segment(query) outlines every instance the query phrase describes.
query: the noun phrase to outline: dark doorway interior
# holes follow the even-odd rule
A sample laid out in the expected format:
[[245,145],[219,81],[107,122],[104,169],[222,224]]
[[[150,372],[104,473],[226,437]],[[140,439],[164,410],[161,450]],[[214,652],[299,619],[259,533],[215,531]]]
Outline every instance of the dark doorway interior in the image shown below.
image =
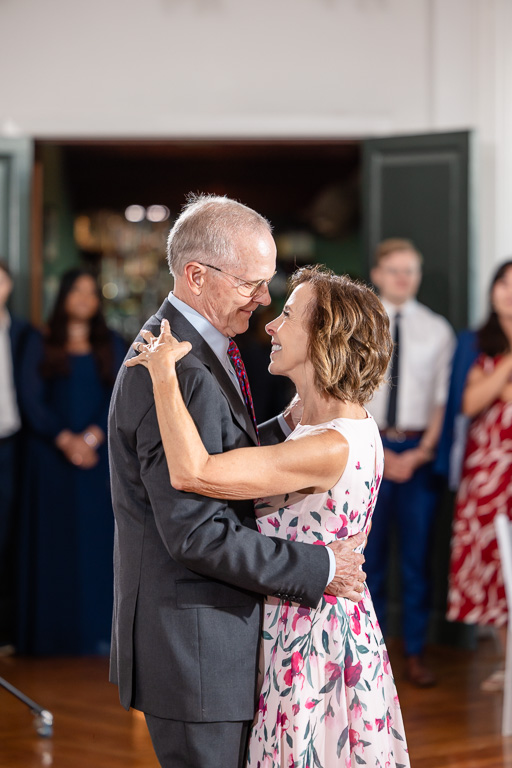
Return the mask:
[[[60,275],[66,268],[82,261],[96,270],[103,290],[109,324],[131,340],[145,319],[156,309],[172,286],[165,261],[165,239],[189,192],[207,192],[231,196],[258,210],[272,222],[278,248],[278,276],[273,284],[273,306],[256,314],[250,334],[243,340],[248,370],[253,366],[254,398],[261,418],[274,414],[289,394],[282,381],[273,384],[261,370],[269,356],[263,325],[277,313],[286,293],[286,278],[297,265],[316,262],[325,263],[337,272],[363,277],[366,265],[362,250],[360,195],[361,146],[359,141],[121,141],[39,142],[35,150],[43,171],[43,314],[47,313],[57,290]],[[166,207],[170,213],[164,221],[128,221],[124,211],[135,204],[147,211],[152,204]]]

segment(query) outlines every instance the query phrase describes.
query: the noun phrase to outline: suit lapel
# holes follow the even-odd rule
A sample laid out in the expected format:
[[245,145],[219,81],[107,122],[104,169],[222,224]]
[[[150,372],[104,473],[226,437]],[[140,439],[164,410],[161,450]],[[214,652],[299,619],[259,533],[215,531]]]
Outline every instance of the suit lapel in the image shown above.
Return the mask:
[[257,438],[252,419],[234,384],[229,375],[211,348],[204,339],[181,313],[166,299],[154,317],[160,322],[165,318],[169,321],[173,335],[180,341],[187,340],[192,344],[192,354],[202,362],[210,371],[218,383],[228,402],[231,411],[237,423],[249,436],[253,442],[257,445]]

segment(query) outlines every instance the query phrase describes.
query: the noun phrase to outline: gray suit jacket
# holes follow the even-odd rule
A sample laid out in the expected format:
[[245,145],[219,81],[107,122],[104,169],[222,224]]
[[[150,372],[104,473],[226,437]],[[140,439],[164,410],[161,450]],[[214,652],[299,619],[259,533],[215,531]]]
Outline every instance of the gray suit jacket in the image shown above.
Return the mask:
[[[150,375],[142,366],[129,370],[123,366],[116,381],[109,417],[109,438],[112,492],[116,525],[114,559],[115,587],[110,679],[119,685],[121,703],[159,717],[188,721],[226,721],[251,719],[254,715],[262,595],[275,595],[313,606],[318,603],[328,578],[329,558],[324,548],[266,537],[256,532],[252,501],[229,502],[175,490],[171,485],[157,421]],[[182,394],[209,453],[215,453],[255,444],[256,435],[249,415],[229,376],[209,346],[184,317],[167,300],[145,326],[157,336],[162,318],[166,316],[177,339],[190,341],[194,349],[177,365]],[[270,422],[263,432],[274,432],[266,442],[278,442],[274,423]]]

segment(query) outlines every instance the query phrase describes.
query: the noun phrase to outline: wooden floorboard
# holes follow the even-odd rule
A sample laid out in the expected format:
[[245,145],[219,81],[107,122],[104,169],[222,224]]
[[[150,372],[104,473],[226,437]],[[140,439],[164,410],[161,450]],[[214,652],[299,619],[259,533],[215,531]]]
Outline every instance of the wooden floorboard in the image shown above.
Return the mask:
[[[0,767],[8,768],[158,768],[143,717],[137,712],[126,713],[118,703],[117,689],[107,681],[108,665],[106,659],[26,659],[14,657],[0,660],[0,675],[53,713],[55,718],[54,734],[51,740],[42,739],[36,734],[29,710],[4,690],[0,688]],[[401,655],[392,646],[390,652],[400,697],[413,768],[512,768],[512,738],[502,739],[501,731],[502,693],[481,693],[479,684],[495,668],[497,661],[496,650],[492,640],[485,640],[475,652],[444,648],[431,649],[430,657],[439,679],[437,687],[422,691],[413,688],[404,681]]]

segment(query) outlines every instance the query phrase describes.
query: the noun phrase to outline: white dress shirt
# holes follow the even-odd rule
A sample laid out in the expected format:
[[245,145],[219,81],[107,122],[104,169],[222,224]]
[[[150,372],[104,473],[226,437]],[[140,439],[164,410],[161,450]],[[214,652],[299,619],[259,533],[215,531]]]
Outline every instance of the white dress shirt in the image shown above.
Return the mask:
[[[455,346],[455,335],[447,320],[424,305],[413,299],[398,307],[384,300],[382,302],[390,318],[390,330],[393,337],[396,313],[400,313],[400,337],[396,429],[403,431],[424,431],[428,426],[435,407],[445,405],[447,398],[452,359]],[[367,406],[381,430],[387,427],[386,418],[390,387],[388,382],[384,382]],[[391,372],[388,368],[388,379]]]
[[[176,297],[171,290],[168,296],[169,302],[181,313],[208,344],[230,376],[238,391],[242,400],[244,399],[239,384],[237,377],[228,354],[229,338],[225,336],[217,329],[202,315],[194,309]],[[327,546],[330,566],[327,585],[331,582],[335,575],[336,568],[336,564],[334,552]],[[279,423],[285,435],[288,436],[292,432],[281,413],[278,417]]]
[[21,420],[17,402],[14,380],[11,344],[9,330],[10,330],[11,320],[9,313],[5,309],[4,313],[0,313],[0,439],[8,437],[16,433],[21,427]]

